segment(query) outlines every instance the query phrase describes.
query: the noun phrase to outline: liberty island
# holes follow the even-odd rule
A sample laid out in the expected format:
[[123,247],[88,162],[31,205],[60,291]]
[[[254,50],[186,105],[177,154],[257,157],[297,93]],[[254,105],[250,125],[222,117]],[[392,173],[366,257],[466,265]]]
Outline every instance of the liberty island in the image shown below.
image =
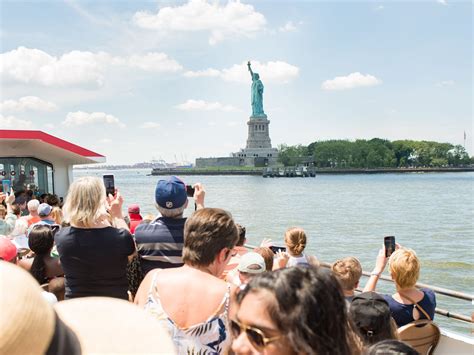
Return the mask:
[[264,86],[259,74],[252,72],[250,60],[247,64],[251,77],[252,82],[251,89],[251,103],[252,113],[247,123],[248,129],[248,135],[246,147],[235,153],[231,153],[231,157],[201,158],[196,158],[196,168],[219,167],[262,167],[276,165],[278,158],[278,149],[272,147],[269,131],[269,121],[263,107],[263,98]]

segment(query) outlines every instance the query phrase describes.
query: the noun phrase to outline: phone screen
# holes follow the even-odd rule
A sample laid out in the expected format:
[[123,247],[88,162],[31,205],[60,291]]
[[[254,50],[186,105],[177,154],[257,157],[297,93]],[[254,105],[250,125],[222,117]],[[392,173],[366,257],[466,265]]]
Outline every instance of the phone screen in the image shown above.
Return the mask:
[[5,179],[3,180],[2,181],[2,187],[3,191],[5,194],[9,194],[11,190],[11,181],[9,179]]
[[186,189],[187,195],[188,197],[192,197],[194,196],[195,188],[191,185],[186,185]]
[[269,247],[273,252],[275,254],[280,251],[282,252],[286,252],[286,247],[282,246],[271,246]]
[[395,250],[395,236],[388,236],[384,237],[385,255],[386,257],[390,257],[391,255]]
[[104,175],[103,177],[104,183],[106,190],[106,196],[109,196],[109,194],[114,195],[115,193],[114,175]]

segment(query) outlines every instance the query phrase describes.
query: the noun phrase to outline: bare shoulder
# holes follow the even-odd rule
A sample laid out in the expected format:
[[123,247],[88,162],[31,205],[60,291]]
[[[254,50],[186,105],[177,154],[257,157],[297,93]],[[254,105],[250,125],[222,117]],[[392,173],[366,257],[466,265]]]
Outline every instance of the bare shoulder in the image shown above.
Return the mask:
[[317,267],[321,266],[319,261],[316,257],[317,256],[311,255],[308,256],[308,261],[310,265]]
[[147,273],[147,274],[140,284],[139,289],[138,289],[134,299],[134,303],[142,308],[146,302],[146,299],[148,295],[148,291],[150,288],[155,274],[160,270],[153,270]]
[[24,269],[28,271],[30,271],[32,265],[33,259],[20,259],[17,263],[17,265]]

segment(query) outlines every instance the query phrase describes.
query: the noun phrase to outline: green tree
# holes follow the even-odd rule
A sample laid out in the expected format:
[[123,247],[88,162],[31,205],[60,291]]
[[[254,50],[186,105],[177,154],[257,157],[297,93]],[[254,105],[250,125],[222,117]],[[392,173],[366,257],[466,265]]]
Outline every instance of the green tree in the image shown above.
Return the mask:
[[290,146],[285,144],[281,144],[278,148],[279,152],[278,161],[285,166],[294,166],[300,164],[303,157],[307,156],[307,147],[302,145]]
[[468,165],[471,163],[471,159],[463,146],[459,145],[455,145],[457,146],[452,147],[452,149],[448,151],[447,156],[448,164],[453,166]]
[[284,144],[279,147],[279,161],[286,166],[298,165],[306,156],[312,156],[317,167],[323,167],[344,168],[348,167],[359,168],[402,167],[412,166],[417,167],[438,167],[447,165],[456,166],[472,164],[472,160],[462,146],[430,141],[399,140],[391,142],[384,139],[374,138],[370,140],[358,139],[353,142],[346,140],[337,140],[317,141],[313,142],[306,147],[302,145],[290,146]]
[[398,140],[393,142],[392,141],[392,145],[397,167],[408,167],[412,162],[412,158],[414,151],[414,146],[413,141],[407,140]]

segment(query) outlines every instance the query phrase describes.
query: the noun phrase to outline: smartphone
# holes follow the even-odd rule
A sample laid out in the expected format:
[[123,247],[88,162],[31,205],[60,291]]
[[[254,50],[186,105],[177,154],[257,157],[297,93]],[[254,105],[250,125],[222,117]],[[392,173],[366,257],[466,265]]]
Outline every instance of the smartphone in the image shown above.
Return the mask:
[[106,196],[109,196],[109,194],[113,195],[114,197],[115,193],[115,188],[114,179],[114,175],[103,175],[103,179],[106,191]]
[[186,185],[186,192],[188,197],[193,197],[195,192],[195,188],[191,185]]
[[275,254],[278,252],[286,252],[286,247],[282,246],[269,246],[269,247],[273,252]]
[[385,255],[386,257],[390,257],[391,255],[395,250],[395,236],[388,236],[384,237]]
[[2,188],[4,193],[8,195],[10,194],[11,188],[11,181],[9,179],[5,179],[3,180],[2,181]]

